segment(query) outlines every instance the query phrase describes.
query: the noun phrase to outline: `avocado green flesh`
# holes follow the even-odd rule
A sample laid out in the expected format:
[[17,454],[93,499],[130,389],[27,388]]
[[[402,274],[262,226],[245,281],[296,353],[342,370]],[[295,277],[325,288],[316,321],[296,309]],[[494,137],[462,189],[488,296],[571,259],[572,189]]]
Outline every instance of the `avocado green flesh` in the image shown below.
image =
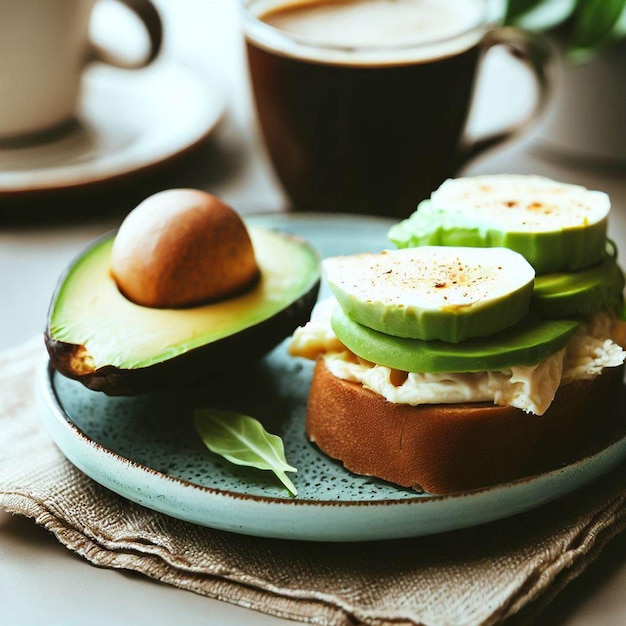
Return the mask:
[[136,305],[122,295],[110,274],[110,258],[113,236],[103,239],[85,252],[68,271],[57,292],[50,313],[48,335],[55,341],[84,346],[90,355],[94,369],[108,365],[123,369],[144,368],[170,359],[258,324],[274,316],[312,289],[319,279],[319,263],[315,252],[303,241],[268,230],[249,228],[261,274],[260,281],[253,289],[239,296],[201,306],[179,309],[157,309]]
[[607,222],[606,218],[592,224],[558,230],[538,232],[512,231],[501,230],[487,221],[481,222],[465,219],[457,213],[448,214],[443,210],[435,208],[429,200],[420,203],[416,212],[407,219],[393,226],[389,232],[389,239],[399,248],[415,247],[429,245],[483,247],[504,247],[509,248],[523,255],[534,268],[537,274],[566,271],[574,271],[586,268],[600,262],[604,256],[606,240]]
[[437,339],[454,343],[458,343],[473,337],[486,337],[509,327],[520,321],[528,312],[532,287],[532,283],[526,288],[521,288],[497,300],[492,301],[480,307],[454,307],[438,310],[420,310],[410,307],[391,309],[381,302],[379,307],[372,305],[366,307],[360,302],[343,294],[334,293],[345,313],[363,325],[389,335],[424,340],[432,340]]
[[444,248],[422,247],[418,250],[388,251],[379,255],[365,254],[326,260],[325,266],[329,283],[336,298],[347,315],[361,324],[389,335],[425,340],[437,339],[457,343],[468,338],[489,336],[519,322],[528,312],[533,289],[534,271],[524,259],[506,249]]
[[623,305],[624,275],[614,259],[607,256],[603,262],[591,268],[579,272],[548,274],[536,277],[531,306],[531,310],[539,315],[550,318],[584,314],[591,314],[605,310],[620,310]]
[[539,363],[562,349],[579,327],[578,321],[570,320],[528,320],[516,326],[486,338],[472,339],[456,344],[440,341],[426,341],[391,336],[364,326],[349,318],[338,305],[333,312],[331,323],[333,330],[341,342],[358,356],[374,363],[407,372],[434,373],[457,373],[502,370],[518,366],[531,366]]

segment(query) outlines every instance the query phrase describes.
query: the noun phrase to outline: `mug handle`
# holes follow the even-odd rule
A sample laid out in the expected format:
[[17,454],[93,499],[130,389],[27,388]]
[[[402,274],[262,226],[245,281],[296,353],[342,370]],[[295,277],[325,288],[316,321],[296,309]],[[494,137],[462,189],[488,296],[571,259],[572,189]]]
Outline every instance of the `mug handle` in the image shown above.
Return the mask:
[[511,27],[501,27],[488,32],[483,41],[483,54],[493,47],[498,46],[503,46],[516,58],[526,65],[534,76],[538,87],[538,94],[533,110],[523,119],[511,126],[495,133],[469,141],[462,148],[458,165],[460,167],[481,153],[516,137],[533,122],[538,119],[545,109],[551,92],[551,75],[556,57],[554,49],[550,43],[544,36]]
[[163,26],[161,18],[157,10],[150,0],[115,0],[125,6],[135,14],[143,24],[149,38],[149,48],[147,54],[137,60],[128,59],[98,44],[92,43],[92,50],[89,60],[102,62],[123,69],[137,69],[145,67],[155,59],[160,51],[163,39]]

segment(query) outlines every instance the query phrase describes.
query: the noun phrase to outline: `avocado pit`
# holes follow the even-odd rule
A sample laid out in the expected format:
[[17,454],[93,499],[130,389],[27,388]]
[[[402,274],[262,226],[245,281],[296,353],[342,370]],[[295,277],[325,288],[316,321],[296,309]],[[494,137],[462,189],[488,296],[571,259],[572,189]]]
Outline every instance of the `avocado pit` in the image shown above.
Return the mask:
[[258,281],[259,270],[250,236],[241,217],[229,206],[211,194],[195,189],[174,189],[157,193],[140,203],[124,220],[115,238],[111,255],[111,273],[120,291],[131,301],[142,306],[158,308],[179,308],[214,301],[240,293]]

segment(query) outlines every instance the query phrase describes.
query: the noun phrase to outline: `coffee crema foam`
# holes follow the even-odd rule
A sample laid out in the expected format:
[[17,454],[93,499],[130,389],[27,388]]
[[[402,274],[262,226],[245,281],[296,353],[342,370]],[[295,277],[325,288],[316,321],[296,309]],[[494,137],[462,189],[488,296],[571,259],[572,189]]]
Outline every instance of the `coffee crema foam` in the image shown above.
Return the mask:
[[246,36],[256,44],[283,54],[305,60],[352,65],[380,65],[404,63],[427,62],[461,53],[479,42],[487,22],[487,2],[479,0],[290,0],[260,0],[250,2],[248,6],[250,13],[263,23],[281,32],[263,32],[263,24],[254,24],[252,19],[247,23]]

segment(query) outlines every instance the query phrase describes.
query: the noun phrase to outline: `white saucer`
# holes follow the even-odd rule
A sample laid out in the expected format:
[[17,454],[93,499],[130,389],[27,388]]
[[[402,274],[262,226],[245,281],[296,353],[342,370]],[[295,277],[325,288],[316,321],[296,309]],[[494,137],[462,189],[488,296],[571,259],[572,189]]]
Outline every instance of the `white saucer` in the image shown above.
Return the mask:
[[103,65],[94,65],[85,73],[82,99],[77,124],[72,130],[45,143],[19,147],[0,147],[0,196],[60,189],[88,185],[139,171],[164,162],[188,150],[207,138],[219,122],[225,107],[224,93],[218,82],[176,62],[163,60],[141,71],[122,70]]

